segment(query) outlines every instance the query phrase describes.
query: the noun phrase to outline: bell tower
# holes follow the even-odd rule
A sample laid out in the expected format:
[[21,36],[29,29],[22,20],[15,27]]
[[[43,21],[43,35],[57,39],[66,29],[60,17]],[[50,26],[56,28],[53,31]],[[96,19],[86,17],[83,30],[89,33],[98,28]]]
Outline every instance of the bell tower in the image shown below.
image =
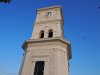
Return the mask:
[[34,26],[34,33],[33,31],[31,39],[40,39],[40,34],[41,32],[44,33],[44,38],[48,38],[49,34],[48,35],[49,29],[52,33],[53,31],[53,38],[58,37],[64,38],[63,37],[63,18],[61,6],[53,6],[55,7],[50,7],[39,9],[37,9],[37,15],[36,20]]
[[69,75],[68,68],[69,70],[68,62],[72,57],[71,49],[71,45],[69,41],[64,40],[63,27],[64,23],[62,11],[62,7],[60,6],[50,6],[52,7],[40,8],[42,9],[37,9],[37,15],[36,20],[34,24],[34,27],[31,38],[28,40],[26,40],[22,46],[22,47],[24,50],[24,54],[23,59],[19,73],[19,75]]

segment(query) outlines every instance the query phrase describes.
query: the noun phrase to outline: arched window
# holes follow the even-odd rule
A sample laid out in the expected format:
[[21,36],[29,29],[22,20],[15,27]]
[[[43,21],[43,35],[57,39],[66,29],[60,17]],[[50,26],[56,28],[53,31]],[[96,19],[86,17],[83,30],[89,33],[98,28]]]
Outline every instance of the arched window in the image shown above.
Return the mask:
[[51,29],[50,28],[48,37],[53,37],[53,30]]
[[43,29],[40,33],[40,38],[44,38],[44,31]]

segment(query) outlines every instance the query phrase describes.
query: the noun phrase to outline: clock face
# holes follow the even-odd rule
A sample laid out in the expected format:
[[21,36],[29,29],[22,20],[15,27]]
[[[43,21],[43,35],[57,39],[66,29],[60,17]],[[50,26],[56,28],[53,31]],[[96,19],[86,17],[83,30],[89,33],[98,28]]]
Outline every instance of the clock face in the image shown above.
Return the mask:
[[46,12],[45,16],[48,17],[52,15],[52,13],[50,12]]

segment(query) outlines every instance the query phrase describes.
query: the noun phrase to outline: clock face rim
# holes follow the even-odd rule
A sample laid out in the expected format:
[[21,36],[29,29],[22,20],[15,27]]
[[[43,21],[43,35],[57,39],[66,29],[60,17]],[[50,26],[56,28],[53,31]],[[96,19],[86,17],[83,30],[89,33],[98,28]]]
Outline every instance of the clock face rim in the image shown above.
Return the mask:
[[52,15],[52,12],[49,11],[45,13],[45,17],[48,17]]

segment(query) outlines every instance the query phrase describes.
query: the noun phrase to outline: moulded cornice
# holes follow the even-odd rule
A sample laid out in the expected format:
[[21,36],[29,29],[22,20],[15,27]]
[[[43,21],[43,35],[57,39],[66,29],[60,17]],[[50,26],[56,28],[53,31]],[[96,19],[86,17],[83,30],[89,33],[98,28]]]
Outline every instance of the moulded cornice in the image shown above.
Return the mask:
[[49,20],[43,21],[35,22],[35,25],[40,24],[51,23],[57,23],[61,22],[63,26],[63,20],[59,19],[55,19],[57,20]]
[[38,11],[50,9],[54,8],[52,9],[57,8],[62,8],[62,6],[59,5],[53,6],[42,8],[36,10]]

